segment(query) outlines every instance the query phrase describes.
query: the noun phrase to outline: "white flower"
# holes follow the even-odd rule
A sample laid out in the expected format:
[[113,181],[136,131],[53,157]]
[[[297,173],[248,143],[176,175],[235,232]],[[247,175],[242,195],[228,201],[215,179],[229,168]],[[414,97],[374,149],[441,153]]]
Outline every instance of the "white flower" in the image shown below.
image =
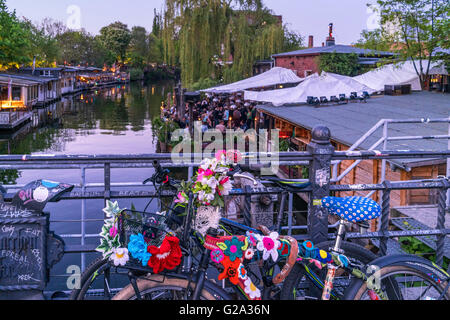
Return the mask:
[[106,207],[102,210],[106,215],[107,218],[113,218],[122,211],[120,210],[117,200],[116,202],[112,202],[108,200],[106,204]]
[[211,178],[207,180],[206,184],[215,192],[216,189],[219,183],[215,177],[211,177]]
[[113,251],[112,256],[111,254],[110,258],[113,262],[115,266],[125,266],[125,265],[129,260],[129,258],[128,249],[124,248],[114,248]]
[[250,260],[252,259],[255,253],[253,249],[252,248],[249,248],[245,251],[244,255],[245,259]]
[[212,159],[205,159],[201,162],[200,167],[202,169],[206,171],[208,169],[215,171],[216,168],[218,163],[218,160],[214,158],[210,158]]
[[198,199],[200,202],[204,202],[209,203],[213,201],[215,197],[215,195],[211,193],[207,193],[203,190],[198,193]]
[[[224,195],[229,195],[229,194],[232,189],[233,188],[232,183],[230,179],[228,179],[225,183],[221,184],[221,185],[223,189],[221,193]],[[228,177],[223,178],[225,179]],[[224,179],[220,180],[223,181],[223,180]]]
[[276,262],[278,258],[278,251],[277,251],[280,245],[280,241],[278,239],[279,235],[277,232],[273,232],[268,236],[263,237],[259,236],[257,237],[258,239],[257,248],[259,251],[263,251],[263,260],[266,260],[271,256],[274,262]]
[[259,289],[254,285],[250,278],[246,278],[248,279],[244,282],[245,289],[244,287],[244,291],[252,300],[256,299],[261,298],[261,293]]

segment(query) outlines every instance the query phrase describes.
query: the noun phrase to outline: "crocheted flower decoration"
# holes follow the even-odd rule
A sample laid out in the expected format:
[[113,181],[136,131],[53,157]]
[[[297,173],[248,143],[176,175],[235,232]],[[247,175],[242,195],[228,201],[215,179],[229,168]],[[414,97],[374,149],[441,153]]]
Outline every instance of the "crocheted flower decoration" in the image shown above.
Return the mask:
[[229,257],[231,261],[235,261],[237,259],[241,258],[243,255],[243,251],[247,249],[248,245],[247,241],[243,242],[238,239],[238,237],[234,236],[233,236],[231,240],[226,240],[222,243],[217,244],[220,249],[224,250],[224,254]]
[[225,256],[222,250],[220,249],[216,249],[211,251],[211,260],[216,263],[221,263],[223,260]]
[[257,238],[255,233],[248,231],[247,230],[246,234],[248,242],[253,246],[256,246],[257,244],[258,239]]
[[279,256],[284,257],[285,257],[289,256],[290,250],[290,245],[289,241],[285,240],[280,240],[280,247],[278,248],[278,252]]
[[244,258],[247,260],[251,260],[254,256],[255,252],[252,248],[248,248],[244,253]]
[[258,236],[257,234],[258,239],[257,248],[258,250],[263,252],[263,260],[267,260],[270,257],[272,257],[273,261],[277,261],[278,257],[278,249],[280,245],[280,241],[278,239],[279,235],[277,232],[273,232],[268,236]]
[[221,263],[224,267],[224,271],[218,276],[218,280],[229,279],[229,280],[232,284],[237,285],[239,282],[239,273],[238,269],[241,263],[240,259],[236,259],[232,262],[229,257],[225,256]]
[[130,237],[130,241],[128,245],[128,250],[133,258],[137,259],[141,262],[143,266],[147,266],[148,262],[152,255],[147,251],[148,246],[145,240],[143,235],[139,233],[138,235],[131,235]]
[[244,265],[242,264],[240,264],[238,268],[238,275],[240,279],[245,280],[248,278],[247,270],[246,270]]
[[113,251],[112,255],[110,256],[110,260],[112,261],[115,266],[125,266],[125,265],[129,260],[128,250],[125,248],[114,248]]
[[261,293],[259,289],[254,285],[250,278],[248,278],[244,283],[244,292],[248,295],[250,299],[254,300],[262,298],[261,297]]
[[328,253],[326,251],[317,249],[318,253],[316,254],[316,258],[319,262],[324,263],[328,263],[332,262],[332,256]]
[[159,248],[155,246],[150,246],[147,251],[152,255],[148,263],[149,267],[153,268],[154,273],[156,274],[160,273],[165,270],[172,270],[178,266],[181,262],[182,254],[181,249],[179,245],[179,238],[171,236],[166,236]]

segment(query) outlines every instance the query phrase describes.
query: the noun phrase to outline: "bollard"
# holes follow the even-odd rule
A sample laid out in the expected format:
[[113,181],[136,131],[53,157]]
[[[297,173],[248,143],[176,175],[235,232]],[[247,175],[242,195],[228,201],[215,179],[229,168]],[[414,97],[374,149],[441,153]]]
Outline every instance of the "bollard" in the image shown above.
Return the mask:
[[310,164],[309,169],[309,174],[312,190],[309,200],[308,213],[308,235],[312,242],[318,243],[328,240],[328,213],[326,209],[322,208],[320,200],[325,197],[330,195],[331,163],[331,159],[335,149],[331,144],[330,140],[331,136],[330,130],[326,127],[322,126],[316,126],[312,132],[312,140],[308,145],[306,150],[311,153],[313,159]]

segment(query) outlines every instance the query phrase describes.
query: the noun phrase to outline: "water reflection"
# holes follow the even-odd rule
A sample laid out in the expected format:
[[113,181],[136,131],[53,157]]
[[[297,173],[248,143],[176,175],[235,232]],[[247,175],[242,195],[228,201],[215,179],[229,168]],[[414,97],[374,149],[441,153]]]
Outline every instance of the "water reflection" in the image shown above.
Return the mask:
[[[146,84],[134,83],[128,86],[119,86],[66,98],[44,109],[34,110],[32,121],[13,133],[0,134],[0,153],[5,154],[129,154],[154,153],[156,142],[153,137],[151,123],[153,118],[159,115],[161,102],[173,88],[172,83]],[[80,219],[82,203],[79,199],[54,203],[49,203],[45,210],[50,213],[50,229],[57,234],[80,234],[80,224],[68,221]],[[25,184],[36,179],[48,179],[67,183],[78,184],[80,179],[80,169],[58,170],[0,170],[0,184]],[[81,265],[81,258],[79,254],[66,254],[61,261],[52,270],[52,275],[63,275],[63,277],[52,277],[48,289],[66,290],[65,286],[67,265]],[[103,200],[86,200],[87,219],[95,219],[86,224],[86,234],[97,234],[101,228],[104,204]],[[111,171],[111,182],[120,182],[143,181],[152,174],[152,169],[122,169],[118,168]],[[103,169],[92,169],[86,171],[86,183],[104,182]],[[139,209],[143,209],[150,199],[120,199],[121,208],[130,208],[132,204]],[[80,238],[64,238],[65,244],[80,244]],[[86,265],[99,255],[89,253],[86,257]],[[86,244],[97,244],[98,238],[86,238]],[[156,202],[148,210],[157,210]],[[101,190],[95,187],[92,191]]]
[[[155,152],[155,143],[151,128],[151,120],[159,115],[161,102],[167,93],[172,91],[172,83],[162,83],[149,85],[141,83],[134,83],[126,86],[117,86],[105,89],[63,98],[62,100],[43,109],[34,110],[32,121],[12,133],[0,133],[0,154],[32,154],[41,153],[64,154],[130,154]],[[14,184],[21,175],[17,170],[0,171],[0,181],[6,184]]]

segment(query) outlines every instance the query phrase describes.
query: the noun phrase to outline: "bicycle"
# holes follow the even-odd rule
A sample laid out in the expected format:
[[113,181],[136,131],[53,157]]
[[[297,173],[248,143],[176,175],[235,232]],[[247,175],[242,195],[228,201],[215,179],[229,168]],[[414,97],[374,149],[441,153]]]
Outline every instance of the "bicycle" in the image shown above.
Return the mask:
[[[81,281],[82,285],[80,290],[72,291],[71,299],[83,299],[87,289],[92,285],[88,284],[105,270],[106,276],[105,279],[109,277],[107,272],[110,268],[108,263],[100,258],[89,267],[83,275]],[[364,248],[352,243],[342,242],[342,246],[350,256],[355,257],[360,264],[364,264],[373,260],[376,256]],[[155,163],[155,175],[146,181],[160,182],[160,186],[166,185],[175,189],[180,183],[170,178],[167,171],[162,169],[158,163]],[[310,183],[300,183],[296,181],[286,180],[275,178],[266,178],[280,186],[284,191],[295,192],[300,192],[307,187]],[[227,234],[235,234],[244,233],[248,231],[255,232],[259,232],[256,230],[227,219],[221,219],[221,228],[227,231]],[[280,210],[277,219],[276,230],[281,231],[281,222],[287,193],[283,192],[282,195]],[[174,219],[179,226],[183,220],[184,208],[181,211],[174,215],[169,215],[170,219]],[[320,278],[320,272],[316,272],[307,268],[309,277],[314,281]],[[235,166],[234,170],[229,174],[235,176],[240,174],[243,169],[239,166]],[[105,285],[104,292],[107,292],[106,298],[110,298],[112,294],[108,292],[109,286],[106,280]],[[331,242],[327,242],[319,245],[317,247],[326,249],[330,246]],[[160,195],[162,188],[157,188]],[[168,212],[174,212],[171,207]],[[299,267],[296,264],[295,268]]]
[[[334,197],[327,197],[321,200],[321,205],[328,209],[330,213],[341,217],[335,245],[331,249],[332,261],[326,263],[327,269],[325,280],[313,279],[313,283],[321,292],[321,299],[333,299],[355,300],[363,299],[378,300],[403,300],[409,297],[404,291],[408,288],[418,294],[418,285],[426,283],[428,288],[419,292],[418,298],[426,298],[431,300],[450,298],[449,283],[450,276],[443,270],[428,260],[411,255],[398,255],[381,257],[363,266],[359,264],[352,264],[350,260],[343,262],[339,254],[342,248],[342,242],[345,232],[345,222],[363,222],[375,219],[381,214],[381,210],[373,200],[357,197],[338,198]],[[295,297],[295,289],[300,278],[310,273],[306,264],[302,261],[293,270],[286,280],[281,295],[281,299]],[[343,270],[352,275],[350,283],[344,292],[333,289],[333,283],[335,279],[337,270]],[[403,284],[402,280],[409,282]]]
[[[83,273],[80,280],[80,288],[72,291],[70,299],[77,300],[82,300],[87,298],[88,291],[92,298],[100,298],[109,299],[114,295],[113,288],[111,281],[113,270],[116,274],[127,275],[127,270],[122,268],[113,266],[105,259],[102,257],[94,261]],[[152,182],[155,187],[157,194],[161,196],[164,187],[174,190],[178,190],[180,182],[171,178],[168,170],[162,168],[158,162],[154,162],[155,172],[152,177],[144,181],[144,183]],[[260,231],[225,218],[220,219],[220,229],[225,233],[229,235],[234,234],[244,234],[247,232],[260,233]],[[172,199],[171,206],[164,208],[168,210],[167,221],[171,226],[178,226],[182,225],[186,217],[184,206],[176,204]],[[242,174],[242,167],[237,165],[227,174],[231,177],[239,177],[247,179],[252,179]],[[126,280],[117,281],[115,286],[120,288]],[[281,220],[277,219],[278,223],[275,230],[281,230],[280,224]],[[307,187],[310,183],[306,183],[297,187],[300,189]],[[248,166],[248,170],[254,170],[258,168],[254,166]],[[202,246],[201,239],[197,246]],[[282,213],[282,208],[280,208],[279,217]],[[103,288],[98,287],[103,283]],[[140,214],[146,214],[144,211]],[[91,289],[94,287],[98,289]]]

